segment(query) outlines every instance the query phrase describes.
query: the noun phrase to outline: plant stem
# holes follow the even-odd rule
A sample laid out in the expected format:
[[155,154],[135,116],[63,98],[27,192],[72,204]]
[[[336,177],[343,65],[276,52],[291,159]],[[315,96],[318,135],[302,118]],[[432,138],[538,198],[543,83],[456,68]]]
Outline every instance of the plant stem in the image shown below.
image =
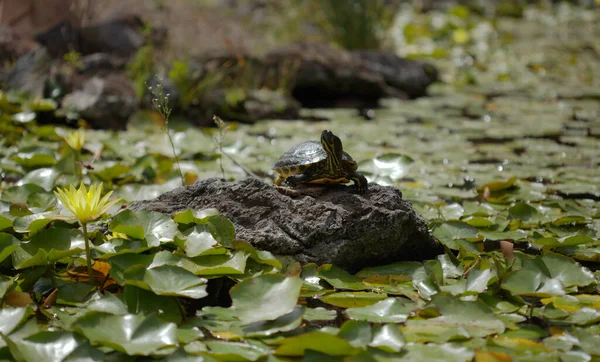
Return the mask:
[[166,119],[166,126],[165,124],[166,129],[166,133],[170,142],[177,167],[178,172],[181,179],[182,186],[186,185],[185,184],[185,179],[183,174],[181,168],[178,155],[177,155],[171,133],[168,127],[168,119]]
[[91,284],[95,284],[94,275],[93,277],[92,261],[91,252],[89,242],[89,237],[87,229],[87,223],[81,223],[82,226],[86,252],[86,258],[88,273],[90,280]]

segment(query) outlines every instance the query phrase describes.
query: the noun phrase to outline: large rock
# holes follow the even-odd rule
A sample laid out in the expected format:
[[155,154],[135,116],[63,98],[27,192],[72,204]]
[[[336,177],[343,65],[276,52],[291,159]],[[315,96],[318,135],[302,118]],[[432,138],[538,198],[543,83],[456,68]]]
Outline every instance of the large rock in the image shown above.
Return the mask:
[[150,210],[171,214],[188,208],[195,209],[216,208],[235,224],[238,238],[247,240],[259,249],[268,250],[277,255],[288,255],[303,263],[314,262],[318,264],[332,263],[350,271],[356,271],[364,267],[380,265],[405,260],[423,260],[432,258],[444,251],[441,245],[429,234],[426,220],[413,210],[410,203],[402,199],[399,189],[371,184],[365,194],[356,194],[348,187],[342,186],[325,188],[318,188],[319,192],[299,191],[291,195],[280,192],[273,186],[252,178],[234,182],[213,178],[163,194],[156,199],[137,202],[132,205],[133,210]]
[[28,93],[31,97],[42,97],[45,85],[50,76],[51,66],[51,58],[48,52],[45,48],[38,46],[25,54],[18,59],[16,63],[6,76],[6,88]]
[[124,76],[116,74],[110,74],[103,78],[95,76],[84,81],[81,85],[79,89],[67,95],[63,100],[63,107],[72,118],[71,113],[83,118],[90,123],[93,128],[106,129],[125,129],[128,118],[138,109],[138,101],[134,91],[130,83]]
[[273,49],[260,59],[244,54],[212,54],[204,61],[205,67],[220,70],[227,69],[230,73],[235,69],[239,69],[242,77],[244,72],[252,69],[253,81],[259,86],[273,89],[282,88],[307,107],[327,107],[341,105],[353,105],[359,107],[376,105],[378,100],[385,97],[414,98],[426,95],[426,90],[438,77],[437,70],[433,65],[400,57],[391,52],[373,51],[349,51],[319,43],[297,43]]

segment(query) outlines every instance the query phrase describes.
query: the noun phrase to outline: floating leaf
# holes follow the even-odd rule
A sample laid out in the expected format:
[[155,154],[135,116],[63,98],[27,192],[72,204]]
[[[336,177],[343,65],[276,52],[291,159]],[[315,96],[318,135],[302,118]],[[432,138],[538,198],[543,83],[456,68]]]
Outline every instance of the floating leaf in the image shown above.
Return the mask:
[[256,361],[261,357],[267,354],[270,350],[266,349],[260,348],[258,346],[245,343],[218,341],[206,341],[205,343],[211,351],[211,355],[215,356],[220,360],[231,360]]
[[218,245],[218,243],[206,226],[202,225],[198,225],[190,231],[186,232],[186,237],[184,243],[184,249],[187,256],[192,257],[211,253],[210,251]]
[[134,238],[147,240],[149,246],[158,246],[162,243],[172,241],[177,233],[177,226],[173,220],[168,216],[161,213],[149,211],[140,211],[134,212],[130,210],[125,210],[114,217],[110,224],[110,231],[115,232],[122,233]]
[[306,308],[303,318],[308,321],[327,321],[334,320],[337,316],[337,312],[334,310],[330,310],[320,307],[315,308]]
[[124,352],[130,355],[140,355],[147,356],[157,351],[162,348],[176,344],[176,325],[172,323],[166,323],[151,315],[147,317],[140,315],[114,315],[95,312],[91,312],[76,321],[74,327],[93,343],[112,348],[118,351]]
[[179,296],[197,299],[203,298],[207,295],[206,288],[206,279],[198,277],[185,269],[175,266],[165,265],[147,269],[142,265],[128,269],[125,273],[125,284],[135,285],[144,289],[148,289],[159,295],[172,296]]
[[347,308],[368,306],[377,303],[377,302],[387,298],[386,294],[366,292],[342,292],[338,293],[332,293],[320,298],[324,302],[339,307]]
[[302,356],[305,352],[308,349],[320,352],[332,356],[346,356],[356,353],[356,349],[347,341],[339,337],[326,333],[317,331],[303,334],[298,336],[290,337],[281,340],[279,346],[275,352],[276,355],[289,356]]
[[356,347],[365,348],[371,341],[373,337],[370,324],[365,322],[361,322],[355,321],[350,320],[345,322],[340,328],[338,336],[348,341],[352,346]]
[[39,232],[30,239],[29,243],[22,243],[20,247],[15,250],[12,255],[13,259],[13,264],[16,269],[21,269],[38,265],[47,265],[66,257],[80,253],[84,250],[84,242],[82,234],[77,230],[53,227]]
[[432,234],[441,242],[448,247],[452,249],[457,249],[458,247],[455,241],[458,239],[469,239],[476,238],[478,233],[478,229],[472,226],[465,223],[456,221],[447,222],[435,227]]
[[19,217],[14,220],[13,227],[16,232],[21,233],[29,233],[34,234],[39,231],[46,227],[53,220],[43,213],[38,213]]
[[592,273],[579,265],[570,258],[554,253],[546,253],[545,255],[531,259],[527,258],[522,261],[522,268],[513,272],[508,275],[502,284],[502,288],[516,295],[522,295],[539,297],[560,296],[566,294],[565,288],[589,285],[595,281]]
[[377,325],[373,326],[373,338],[369,345],[389,352],[399,352],[405,344],[405,340],[398,326],[394,324],[386,324],[384,325]]
[[405,322],[413,310],[417,309],[416,305],[412,302],[399,298],[388,298],[368,306],[357,308],[348,308],[345,312],[351,319],[362,320],[375,323],[400,323]]
[[522,220],[523,221],[530,222],[539,220],[539,213],[537,209],[530,205],[524,202],[518,202],[508,209],[510,216],[516,219]]
[[438,317],[423,320],[411,319],[406,321],[406,325],[403,329],[404,334],[408,341],[431,341],[439,343],[454,339],[465,339],[485,336],[502,333],[505,329],[504,325],[487,306],[478,301],[473,302],[467,301],[463,301],[455,297],[438,294],[432,296],[432,304],[436,306],[442,315]]
[[18,339],[14,341],[15,346],[18,348],[19,352],[26,361],[67,361],[71,358],[77,358],[76,356],[83,359],[86,357],[92,360],[96,358],[102,358],[105,354],[88,346],[78,350],[84,344],[84,340],[76,333],[64,331],[42,331],[23,339]]
[[319,267],[318,271],[316,276],[326,281],[330,284],[337,289],[360,290],[366,289],[365,285],[362,282],[361,278],[353,276],[340,268],[330,264],[326,264]]
[[9,234],[4,233],[0,233],[0,262],[1,262],[13,253],[21,244],[19,240],[13,236]]
[[475,353],[467,347],[456,343],[432,344],[409,343],[403,347],[403,351],[402,360],[411,362],[430,361],[458,362],[471,361]]
[[23,184],[25,185],[10,187],[3,191],[0,200],[9,202],[14,203],[26,203],[28,198],[30,194],[38,192],[44,192],[45,190],[44,188],[35,184]]
[[212,216],[208,218],[208,224],[211,232],[214,238],[222,245],[228,247],[232,247],[232,242],[235,236],[235,228],[232,222],[228,219],[222,216],[218,215],[216,216]]
[[255,322],[243,327],[244,334],[249,337],[265,337],[280,332],[284,332],[291,331],[299,327],[302,322],[304,311],[304,307],[296,306],[292,312],[279,317],[274,320]]
[[[15,308],[8,307],[0,309],[0,334],[8,335],[16,329],[20,325],[30,316],[33,311],[30,307],[22,308]],[[0,339],[0,344],[2,343]]]
[[261,264],[271,265],[276,268],[281,269],[282,265],[280,261],[274,257],[272,253],[268,251],[259,250],[255,248],[249,243],[243,240],[233,239],[232,245],[235,249],[243,251],[249,255],[251,259]]
[[240,320],[245,323],[249,323],[267,320],[272,320],[292,312],[297,302],[302,284],[302,279],[295,277],[287,277],[279,275],[264,275],[244,280],[231,289],[230,293],[233,301],[233,307],[237,310]]

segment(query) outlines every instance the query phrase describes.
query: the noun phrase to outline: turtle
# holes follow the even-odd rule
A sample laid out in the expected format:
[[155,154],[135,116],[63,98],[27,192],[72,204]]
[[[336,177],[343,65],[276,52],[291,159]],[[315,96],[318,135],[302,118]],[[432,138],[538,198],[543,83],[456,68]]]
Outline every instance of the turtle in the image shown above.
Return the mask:
[[358,164],[348,153],[344,152],[341,140],[329,130],[323,130],[321,136],[321,141],[307,141],[293,146],[276,161],[272,168],[279,176],[273,183],[278,186],[285,182],[292,186],[303,183],[318,184],[333,184],[346,183],[353,181],[355,190],[360,193],[365,192],[369,186],[365,177],[357,172]]

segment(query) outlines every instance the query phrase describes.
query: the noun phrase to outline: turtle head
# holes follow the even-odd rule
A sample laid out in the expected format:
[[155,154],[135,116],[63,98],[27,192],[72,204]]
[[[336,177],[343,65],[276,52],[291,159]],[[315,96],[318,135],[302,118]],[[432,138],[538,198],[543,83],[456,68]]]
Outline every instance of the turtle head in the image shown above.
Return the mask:
[[321,135],[321,142],[323,149],[328,153],[327,162],[328,160],[330,170],[340,170],[341,166],[343,151],[343,147],[340,138],[335,135],[330,131],[324,130]]

